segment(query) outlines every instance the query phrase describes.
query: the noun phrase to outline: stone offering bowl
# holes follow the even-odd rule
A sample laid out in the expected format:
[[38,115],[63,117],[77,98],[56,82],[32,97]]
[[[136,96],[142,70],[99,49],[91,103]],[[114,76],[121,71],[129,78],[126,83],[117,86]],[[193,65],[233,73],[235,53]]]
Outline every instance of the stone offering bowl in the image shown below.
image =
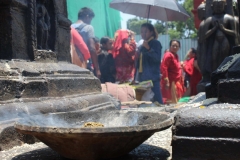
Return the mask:
[[[34,136],[64,157],[72,159],[81,159],[85,160],[98,159],[106,159],[119,157],[128,153],[146,140],[156,132],[169,128],[172,124],[172,119],[166,114],[155,113],[114,110],[116,111],[102,111],[80,112],[68,112],[52,114],[32,116],[28,117],[29,118],[19,120],[15,125],[16,130],[24,134],[29,134]],[[83,127],[86,122],[98,122],[103,124],[104,128],[85,128]]]

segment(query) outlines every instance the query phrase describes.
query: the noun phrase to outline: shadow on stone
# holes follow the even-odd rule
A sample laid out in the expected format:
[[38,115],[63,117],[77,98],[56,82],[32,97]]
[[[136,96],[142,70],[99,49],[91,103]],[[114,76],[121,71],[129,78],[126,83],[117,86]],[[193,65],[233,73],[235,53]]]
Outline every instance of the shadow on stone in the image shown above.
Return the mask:
[[[126,160],[141,160],[139,159],[143,160],[144,159],[149,160],[167,160],[170,155],[169,151],[163,148],[146,144],[143,144],[141,145],[133,150],[133,151],[130,152],[128,156],[130,158]],[[120,160],[119,158],[118,160]]]
[[47,147],[45,148],[39,149],[24,153],[20,155],[13,157],[12,160],[30,160],[28,159],[35,160],[69,160],[65,158],[58,154],[58,153]]

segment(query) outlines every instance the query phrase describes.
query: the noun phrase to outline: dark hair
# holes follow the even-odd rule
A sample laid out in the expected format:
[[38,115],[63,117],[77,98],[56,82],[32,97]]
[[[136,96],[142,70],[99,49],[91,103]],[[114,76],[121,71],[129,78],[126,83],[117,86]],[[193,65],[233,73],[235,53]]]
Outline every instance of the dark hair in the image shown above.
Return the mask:
[[100,44],[105,44],[111,39],[108,37],[102,37],[100,41]]
[[86,17],[92,17],[92,19],[95,15],[92,9],[87,7],[84,7],[83,9],[82,7],[78,13],[78,19],[81,20],[82,20]]
[[169,45],[171,48],[172,42],[176,41],[179,45],[179,49],[181,46],[181,44],[179,40],[174,39],[170,41]]
[[164,53],[167,53],[165,52],[169,51],[169,49],[165,49]]
[[99,43],[100,41],[98,37],[94,37],[93,39],[95,43]]
[[145,23],[141,25],[141,29],[143,27],[147,28],[150,32],[153,32],[153,36],[155,40],[156,39],[158,38],[158,34],[155,28],[152,24],[148,23]]
[[194,48],[192,48],[191,47],[192,53],[196,54],[197,52],[198,51]]

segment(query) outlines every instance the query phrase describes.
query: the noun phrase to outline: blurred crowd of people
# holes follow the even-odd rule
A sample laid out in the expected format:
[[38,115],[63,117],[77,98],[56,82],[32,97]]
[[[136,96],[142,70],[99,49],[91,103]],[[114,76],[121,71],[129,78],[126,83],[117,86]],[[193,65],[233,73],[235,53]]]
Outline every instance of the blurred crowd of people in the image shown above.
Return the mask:
[[187,54],[184,62],[180,62],[177,53],[181,46],[180,41],[176,40],[170,40],[169,47],[164,53],[162,61],[161,60],[162,46],[158,40],[158,34],[152,24],[148,23],[145,23],[140,27],[142,39],[139,43],[136,43],[134,37],[134,31],[120,29],[116,31],[113,40],[109,37],[102,37],[100,40],[95,37],[93,27],[91,26],[91,22],[94,17],[94,13],[90,8],[84,7],[78,12],[78,21],[71,26],[71,53],[72,63],[84,68],[88,69],[94,73],[96,77],[100,78],[101,83],[111,82],[112,83],[129,83],[134,84],[139,82],[151,80],[153,84],[152,91],[154,94],[153,101],[163,104],[164,103],[177,103],[180,98],[184,96],[191,96],[197,94],[196,86],[202,77],[197,64],[196,58],[196,50],[192,47]]

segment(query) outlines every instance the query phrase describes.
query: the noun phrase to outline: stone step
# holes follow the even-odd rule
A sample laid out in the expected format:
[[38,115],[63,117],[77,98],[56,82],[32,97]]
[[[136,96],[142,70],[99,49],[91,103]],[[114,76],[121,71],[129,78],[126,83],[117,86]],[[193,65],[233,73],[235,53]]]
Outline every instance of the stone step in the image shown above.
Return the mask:
[[[210,106],[201,106],[197,108],[193,108],[181,110],[176,114],[174,124],[172,128],[173,134],[172,144],[173,152],[173,160],[183,160],[187,159],[196,160],[207,160],[205,159],[221,160],[240,159],[240,154],[239,150],[240,146],[240,111],[239,107],[233,107],[229,104],[224,108],[224,104],[210,104]],[[233,104],[232,104],[232,106],[237,106]]]

